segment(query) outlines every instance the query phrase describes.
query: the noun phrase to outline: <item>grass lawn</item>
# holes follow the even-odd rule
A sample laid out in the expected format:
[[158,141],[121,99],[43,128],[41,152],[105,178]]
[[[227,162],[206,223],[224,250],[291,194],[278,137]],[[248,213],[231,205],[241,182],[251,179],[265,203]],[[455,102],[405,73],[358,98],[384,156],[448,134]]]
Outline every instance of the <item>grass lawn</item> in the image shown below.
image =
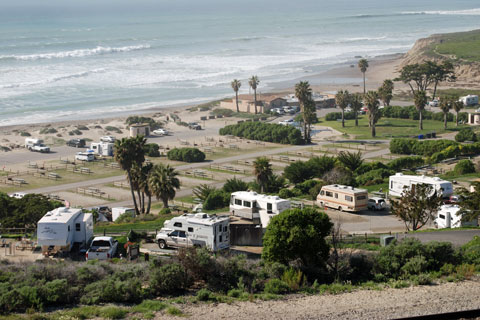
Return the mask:
[[451,171],[446,174],[439,176],[443,179],[450,180],[454,179],[458,181],[464,181],[462,182],[474,180],[475,179],[480,178],[480,172],[473,173],[461,175],[457,175],[452,171]]
[[384,183],[375,185],[365,186],[360,186],[359,188],[365,189],[370,193],[379,191],[381,188],[383,193],[388,191],[388,182],[386,182]]
[[[416,135],[429,133],[432,132],[439,134],[447,132],[457,131],[467,125],[456,127],[454,123],[450,122],[446,132],[443,127],[443,122],[432,120],[424,120],[423,123],[424,130],[418,130],[418,120],[386,118],[381,118],[376,125],[376,138],[373,139],[380,139],[404,137],[412,137]],[[355,136],[356,139],[372,139],[371,135],[371,128],[368,127],[368,118],[364,116],[359,119],[359,126],[356,128],[354,120],[345,120],[345,126],[343,129],[340,121],[326,121],[322,118],[322,124],[344,133]]]
[[142,221],[140,217],[137,221],[126,223],[108,223],[110,224],[97,223],[94,228],[94,233],[101,233],[105,231],[109,233],[118,232],[127,232],[131,230],[149,230],[153,231],[157,229],[161,229],[164,225],[165,220],[171,219],[173,217],[177,214],[168,214],[166,215],[162,215],[156,216],[155,220],[147,221]]
[[475,31],[453,33],[442,35],[442,43],[436,44],[433,50],[435,53],[443,55],[453,55],[460,59],[465,60],[471,62],[476,62],[480,61],[480,30],[473,30]]

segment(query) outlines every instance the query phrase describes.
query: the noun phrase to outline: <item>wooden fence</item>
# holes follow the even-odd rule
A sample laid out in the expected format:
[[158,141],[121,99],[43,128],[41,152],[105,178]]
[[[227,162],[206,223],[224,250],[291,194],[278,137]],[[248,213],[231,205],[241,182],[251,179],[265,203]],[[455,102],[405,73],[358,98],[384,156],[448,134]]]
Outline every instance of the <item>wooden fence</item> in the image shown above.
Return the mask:
[[185,175],[187,176],[198,177],[203,178],[210,179],[214,180],[214,175],[209,173],[207,173],[204,171],[197,170],[193,170],[191,171],[185,171]]
[[210,169],[225,171],[231,172],[244,174],[251,173],[251,169],[246,169],[235,167],[228,165],[215,165],[211,164],[210,167]]
[[86,188],[80,187],[78,188],[77,188],[76,192],[82,194],[94,197],[110,200],[111,198],[108,194],[104,192],[97,188],[91,187]]

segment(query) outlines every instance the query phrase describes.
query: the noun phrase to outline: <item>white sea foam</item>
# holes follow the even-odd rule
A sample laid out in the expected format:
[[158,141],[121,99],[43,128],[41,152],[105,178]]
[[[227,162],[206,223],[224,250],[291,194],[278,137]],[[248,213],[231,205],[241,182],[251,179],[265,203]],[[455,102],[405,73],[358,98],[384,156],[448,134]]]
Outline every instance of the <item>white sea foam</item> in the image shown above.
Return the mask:
[[148,49],[152,46],[148,45],[138,45],[136,46],[112,47],[106,47],[98,46],[92,49],[80,49],[68,51],[55,52],[49,53],[45,53],[26,55],[6,55],[0,56],[0,60],[14,59],[15,60],[30,60],[49,59],[62,58],[77,57],[75,58],[114,53],[127,52],[132,51]]
[[97,68],[99,69],[95,69],[76,73],[63,75],[49,78],[45,78],[44,80],[28,82],[16,83],[12,84],[0,85],[0,89],[6,89],[26,87],[41,85],[71,79],[80,78],[88,76],[92,74],[105,72],[105,69],[101,68]]
[[475,15],[480,15],[480,8],[471,8],[473,9],[461,10],[446,10],[426,11],[410,11],[402,12],[402,14],[411,15],[421,14],[430,15],[472,15],[477,16]]

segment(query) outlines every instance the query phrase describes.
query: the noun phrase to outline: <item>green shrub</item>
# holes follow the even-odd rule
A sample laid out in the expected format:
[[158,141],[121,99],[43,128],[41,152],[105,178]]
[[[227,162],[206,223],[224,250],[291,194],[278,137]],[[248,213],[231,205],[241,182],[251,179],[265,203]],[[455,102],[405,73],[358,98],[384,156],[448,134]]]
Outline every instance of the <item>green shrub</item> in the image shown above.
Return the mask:
[[171,213],[171,209],[169,208],[162,208],[159,212],[159,214],[164,215],[169,214]]
[[465,244],[461,247],[462,257],[464,262],[470,264],[480,265],[480,237],[478,236],[474,236],[474,238],[469,242]]
[[276,294],[284,294],[288,293],[290,289],[287,283],[279,279],[273,278],[275,279],[270,279],[265,285],[264,291],[265,293]]
[[281,188],[278,194],[280,198],[286,199],[290,198],[294,196],[293,192],[291,190],[287,188],[283,188],[282,190]]
[[233,125],[229,125],[219,130],[220,135],[231,135],[248,139],[285,144],[299,145],[304,143],[302,138],[301,131],[291,126],[286,126],[278,124],[274,124],[258,122],[244,122],[242,123]]
[[105,319],[124,319],[128,312],[126,309],[117,307],[103,307],[100,312],[100,316]]
[[208,195],[203,204],[203,209],[208,210],[213,210],[222,208],[228,206],[230,202],[230,194],[226,192],[220,190],[216,190],[214,191]]
[[455,136],[455,141],[459,142],[472,141],[477,141],[477,137],[475,133],[472,129],[473,128],[462,128]]
[[29,132],[23,131],[21,133],[20,131],[20,136],[27,137],[27,136],[31,136],[31,134]]
[[77,135],[81,135],[83,134],[82,131],[78,130],[79,129],[75,129],[73,130],[68,132],[68,133],[70,136]]
[[149,312],[154,312],[164,310],[168,305],[164,302],[156,300],[143,300],[142,303],[136,305],[131,309],[133,310],[131,311],[144,313]]
[[431,276],[428,274],[423,273],[418,275],[413,276],[411,280],[413,281],[415,285],[431,285],[433,282]]
[[183,268],[179,264],[175,263],[171,263],[160,267],[153,270],[150,275],[150,287],[153,293],[158,295],[165,294],[169,294],[182,291],[186,288],[189,282],[187,275]]
[[[335,121],[342,118],[342,116],[341,112],[333,112],[326,114],[325,119],[327,121]],[[345,112],[344,115],[344,119],[346,120],[350,120],[355,119],[355,113],[353,112]]]
[[[303,274],[301,270],[299,270],[292,268],[288,268],[283,274],[281,278],[282,281],[288,285],[290,291],[294,292],[298,291],[306,285],[306,279]],[[275,292],[271,292],[269,293],[273,293]]]
[[406,262],[401,268],[402,273],[406,276],[415,275],[417,275],[425,271],[426,271],[428,264],[424,256],[416,256],[407,260]]
[[201,289],[197,292],[196,299],[199,301],[214,301],[216,300],[214,295],[210,290],[206,289]]
[[471,161],[467,159],[462,159],[464,160],[460,160],[455,166],[454,170],[455,174],[460,175],[472,173],[475,173],[475,166],[472,161]]
[[216,115],[217,116],[219,115],[225,117],[229,117],[233,115],[234,111],[230,109],[219,108],[212,110],[212,114]]
[[367,172],[361,175],[357,176],[356,181],[357,185],[372,185],[379,184],[383,183],[385,179],[392,175],[394,175],[396,171],[395,170],[385,169],[376,169]]
[[248,189],[248,183],[242,180],[235,177],[229,179],[228,178],[222,188],[224,192],[231,193],[239,191],[247,191]]
[[118,128],[113,126],[107,126],[106,125],[105,130],[121,134],[122,132],[123,131]]
[[319,193],[320,193],[321,189],[325,184],[323,182],[318,184],[317,184],[311,188],[310,188],[308,192],[311,200],[316,200]]
[[160,155],[159,149],[159,145],[155,143],[149,143],[144,145],[145,155],[151,157],[159,157]]
[[50,127],[46,127],[42,129],[41,129],[39,133],[42,134],[53,134],[59,132],[54,128]]
[[382,169],[387,169],[387,166],[381,162],[380,161],[376,161],[374,162],[370,162],[364,163],[354,171],[357,176],[360,175],[361,175],[373,170]]
[[288,179],[291,183],[297,184],[302,182],[313,177],[313,173],[310,166],[307,162],[300,161],[296,161],[285,167],[284,172],[284,177]]
[[413,169],[420,166],[424,164],[424,159],[420,156],[411,156],[407,157],[403,157],[395,159],[389,162],[387,165],[390,169],[397,171],[399,171],[403,169]]
[[410,286],[410,283],[408,281],[402,280],[394,280],[396,281],[392,281],[390,285],[392,288],[399,289],[406,288]]
[[171,150],[167,153],[168,160],[172,160],[181,161],[192,163],[190,162],[202,162],[205,160],[206,156],[203,152],[196,148],[175,148]]
[[445,263],[440,269],[441,274],[445,276],[449,276],[455,273],[455,267],[454,265],[449,263]]
[[322,178],[324,174],[328,172],[333,169],[335,165],[336,159],[335,157],[330,157],[325,155],[323,156],[310,158],[306,163],[307,165],[310,169],[312,173],[312,177],[318,178]]
[[89,129],[87,126],[83,125],[79,125],[78,124],[77,129],[83,131],[88,131]]
[[175,316],[181,316],[183,315],[182,311],[177,308],[173,306],[169,306],[166,311],[168,315],[169,314]]
[[126,120],[125,124],[126,123],[129,126],[133,125],[131,124],[136,124],[145,123],[149,125],[152,131],[161,127],[161,124],[155,121],[153,118],[141,116],[129,116]]

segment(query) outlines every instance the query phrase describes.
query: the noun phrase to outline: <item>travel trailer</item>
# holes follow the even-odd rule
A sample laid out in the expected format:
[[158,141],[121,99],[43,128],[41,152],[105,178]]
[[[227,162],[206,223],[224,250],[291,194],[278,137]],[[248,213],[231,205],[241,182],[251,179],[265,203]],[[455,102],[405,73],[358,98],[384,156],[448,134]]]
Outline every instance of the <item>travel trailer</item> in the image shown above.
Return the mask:
[[478,220],[476,219],[473,221],[465,222],[467,221],[462,221],[462,216],[457,214],[460,211],[461,207],[457,205],[447,204],[449,205],[442,205],[437,213],[437,216],[434,221],[436,228],[456,228],[466,226],[478,226]]
[[227,216],[211,216],[205,213],[196,213],[194,214],[185,214],[175,217],[170,220],[165,221],[164,226],[156,236],[157,243],[162,250],[168,247],[189,247],[194,246],[205,247],[212,251],[216,251],[228,248],[230,244],[230,237],[229,228],[230,218]]
[[478,105],[479,103],[479,99],[478,95],[469,95],[462,97],[458,100],[461,101],[466,106],[471,106]]
[[251,220],[261,224],[262,228],[266,228],[271,218],[286,210],[291,208],[291,204],[289,200],[282,199],[277,196],[270,196],[248,191],[239,191],[231,194],[230,205],[230,211],[232,215]]
[[126,213],[127,213],[133,217],[135,216],[135,209],[124,207],[114,207],[116,208],[112,208],[112,221],[116,221],[119,217]]
[[77,243],[84,247],[88,241],[93,237],[93,217],[91,213],[84,213],[82,209],[63,207],[61,207],[46,213],[37,223],[37,233],[38,243],[42,248],[42,252],[47,253],[53,246],[53,251],[58,252],[64,251],[67,252],[71,251],[73,245]]
[[91,143],[90,150],[93,150],[94,153],[99,155],[102,156],[113,156],[113,151],[114,143],[104,142],[100,142],[98,143]]
[[408,190],[413,186],[420,184],[424,184],[432,186],[432,195],[436,192],[442,195],[442,197],[446,198],[450,197],[453,193],[453,186],[451,182],[441,179],[437,177],[433,177],[410,175],[404,175],[401,173],[397,173],[396,175],[390,176],[389,181],[389,196],[395,196],[400,197],[406,188]]
[[367,209],[368,194],[367,190],[355,188],[350,186],[340,185],[328,185],[322,187],[320,192],[317,197],[317,202],[320,207],[328,207],[336,209],[343,211],[355,212],[362,211]]

